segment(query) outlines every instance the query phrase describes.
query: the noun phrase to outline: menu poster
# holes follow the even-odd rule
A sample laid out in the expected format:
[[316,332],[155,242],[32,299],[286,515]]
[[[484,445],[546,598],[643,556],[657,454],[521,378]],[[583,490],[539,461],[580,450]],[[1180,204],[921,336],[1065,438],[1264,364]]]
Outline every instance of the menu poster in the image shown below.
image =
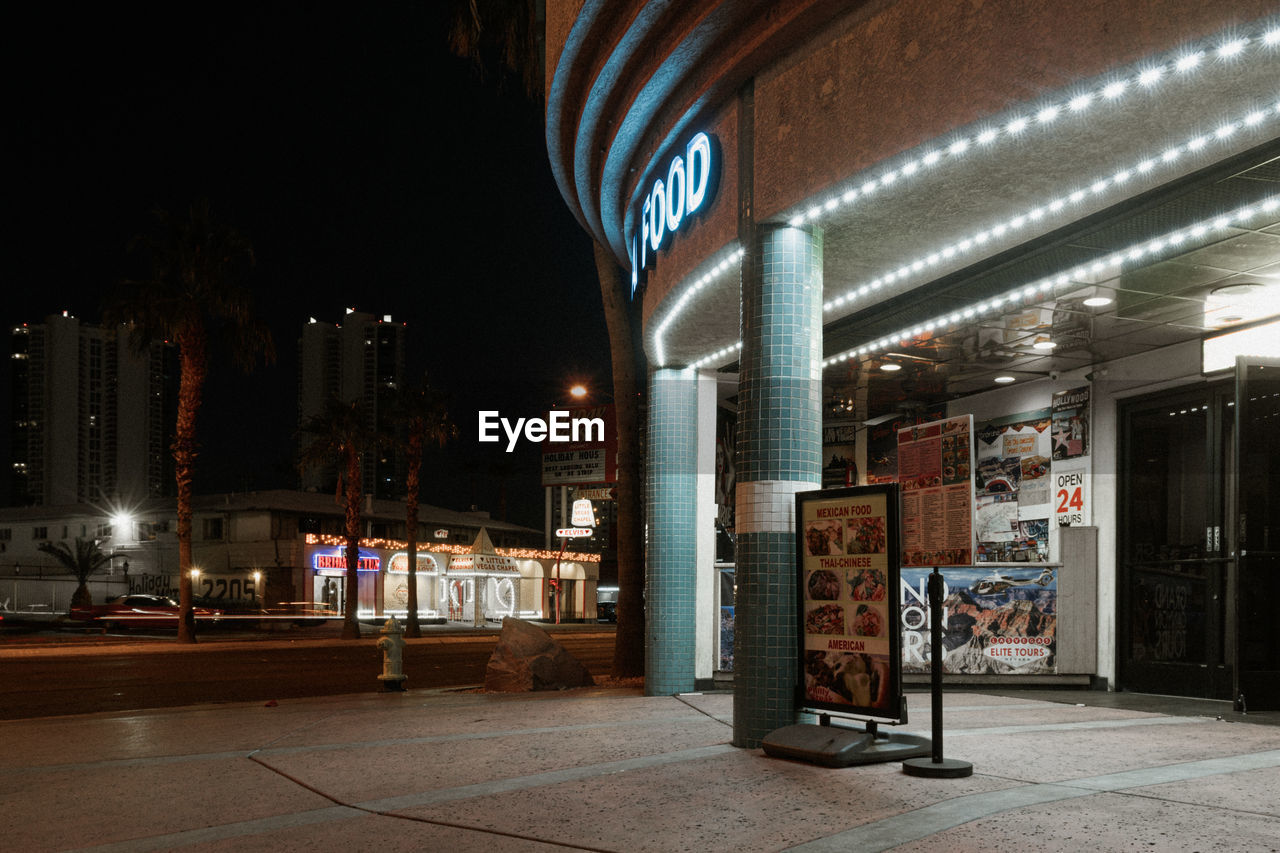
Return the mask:
[[907,721],[901,688],[899,609],[894,592],[899,586],[898,485],[885,484],[799,493],[796,497],[800,672],[800,704],[804,707],[898,723]]
[[973,422],[970,414],[904,428],[898,432],[898,478],[902,493],[902,566],[939,566],[970,565],[973,560]]

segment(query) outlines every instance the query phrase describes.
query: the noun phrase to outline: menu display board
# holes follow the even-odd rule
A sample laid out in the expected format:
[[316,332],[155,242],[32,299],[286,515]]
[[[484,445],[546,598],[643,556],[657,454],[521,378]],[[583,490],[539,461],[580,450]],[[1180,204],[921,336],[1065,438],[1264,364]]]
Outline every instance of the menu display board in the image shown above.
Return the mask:
[[798,493],[796,497],[798,600],[800,604],[801,706],[892,722],[906,722],[901,686],[900,612],[895,591],[899,589],[898,485],[889,484]]
[[947,566],[970,565],[973,561],[973,422],[971,414],[903,428],[898,433],[898,479],[902,492],[902,566]]

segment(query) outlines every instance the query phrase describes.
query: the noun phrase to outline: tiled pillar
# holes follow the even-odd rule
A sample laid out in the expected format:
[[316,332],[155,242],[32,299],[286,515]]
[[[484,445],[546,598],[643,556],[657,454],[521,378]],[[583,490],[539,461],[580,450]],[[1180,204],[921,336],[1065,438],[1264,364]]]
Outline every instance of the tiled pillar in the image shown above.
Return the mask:
[[646,494],[646,649],[645,694],[653,696],[692,692],[695,688],[696,538],[698,383],[694,370],[662,369],[652,373],[649,395]]
[[821,487],[822,233],[789,227],[760,227],[742,266],[742,352],[739,378],[736,509],[736,583],[734,690],[734,745],[753,748],[772,730],[795,722],[798,667],[794,493]]

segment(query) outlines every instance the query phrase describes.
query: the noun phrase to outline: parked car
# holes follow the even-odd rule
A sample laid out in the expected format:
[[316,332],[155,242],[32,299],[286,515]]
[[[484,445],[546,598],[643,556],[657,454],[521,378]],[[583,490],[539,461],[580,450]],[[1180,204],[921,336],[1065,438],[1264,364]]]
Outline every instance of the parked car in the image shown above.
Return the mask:
[[[168,597],[148,594],[129,594],[115,597],[102,604],[97,604],[86,607],[73,607],[70,614],[72,619],[95,623],[107,628],[176,628],[180,608],[177,602]],[[195,619],[216,622],[223,615],[221,610],[203,607],[193,607]]]

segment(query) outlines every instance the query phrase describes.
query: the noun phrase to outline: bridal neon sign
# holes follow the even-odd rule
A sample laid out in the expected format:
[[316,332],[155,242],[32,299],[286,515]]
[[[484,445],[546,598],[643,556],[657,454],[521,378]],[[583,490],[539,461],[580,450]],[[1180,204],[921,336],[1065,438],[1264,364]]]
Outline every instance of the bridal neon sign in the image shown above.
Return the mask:
[[641,273],[651,265],[656,254],[682,225],[714,197],[719,166],[719,153],[712,137],[702,131],[690,139],[682,154],[677,154],[671,159],[664,176],[661,171],[640,204],[639,231],[632,234],[627,247],[632,269],[632,297],[638,287]]

